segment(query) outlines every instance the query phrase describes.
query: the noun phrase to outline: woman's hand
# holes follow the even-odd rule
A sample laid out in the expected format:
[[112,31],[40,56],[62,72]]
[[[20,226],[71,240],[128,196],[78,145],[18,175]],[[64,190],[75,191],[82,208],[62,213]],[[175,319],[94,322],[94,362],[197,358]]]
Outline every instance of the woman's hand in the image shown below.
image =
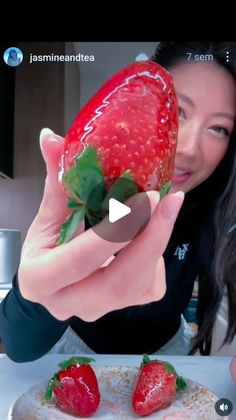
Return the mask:
[[[118,243],[107,241],[96,235],[92,229],[84,230],[84,223],[80,226],[75,237],[68,243],[56,247],[55,245],[61,225],[70,212],[65,195],[58,180],[58,174],[59,164],[62,153],[64,140],[47,129],[41,131],[40,142],[42,152],[47,168],[47,174],[43,199],[37,215],[30,228],[23,246],[19,271],[19,284],[22,295],[27,299],[44,305],[56,318],[63,320],[73,316],[77,316],[86,321],[92,321],[97,319],[110,311],[130,306],[143,304],[159,300],[164,296],[166,288],[164,261],[162,255],[167,245],[172,232],[175,220],[183,201],[183,193],[169,194],[159,203],[159,192],[148,192],[151,206],[152,217],[144,231],[132,241],[123,243]],[[108,259],[113,260],[105,267]],[[106,218],[100,223],[108,223]],[[111,257],[120,251],[116,258]]]

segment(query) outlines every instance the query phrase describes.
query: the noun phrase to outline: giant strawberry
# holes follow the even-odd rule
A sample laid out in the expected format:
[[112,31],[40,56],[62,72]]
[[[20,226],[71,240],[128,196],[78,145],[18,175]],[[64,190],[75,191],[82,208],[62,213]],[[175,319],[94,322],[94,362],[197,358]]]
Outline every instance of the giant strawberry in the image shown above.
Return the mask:
[[[58,243],[62,243],[69,240],[86,214],[91,224],[95,224],[103,218],[107,209],[103,204],[105,196],[115,183],[116,192],[111,196],[122,201],[139,191],[158,190],[163,194],[168,191],[173,171],[178,126],[177,109],[177,100],[171,76],[166,70],[156,63],[151,61],[144,61],[131,64],[113,76],[105,84],[85,106],[79,113],[72,125],[65,139],[65,146],[61,164],[61,177],[64,189],[69,198],[68,205],[73,208],[72,214],[63,226]],[[133,180],[136,187],[125,189],[124,182],[120,188],[119,178]],[[88,205],[87,200],[93,190],[95,195]]]
[[99,387],[96,375],[90,364],[89,364],[93,359],[81,357],[73,357],[68,360],[64,361],[59,364],[60,369],[50,380],[44,397],[45,401],[49,401],[52,397],[52,393],[55,394],[58,407],[65,412],[77,416],[90,416],[95,413],[99,406],[101,398]]
[[170,405],[177,392],[186,388],[186,384],[183,378],[179,376],[172,365],[167,362],[156,360],[152,360],[146,355],[144,355],[135,389],[132,398],[132,405],[136,414],[144,416],[156,411],[164,408]]

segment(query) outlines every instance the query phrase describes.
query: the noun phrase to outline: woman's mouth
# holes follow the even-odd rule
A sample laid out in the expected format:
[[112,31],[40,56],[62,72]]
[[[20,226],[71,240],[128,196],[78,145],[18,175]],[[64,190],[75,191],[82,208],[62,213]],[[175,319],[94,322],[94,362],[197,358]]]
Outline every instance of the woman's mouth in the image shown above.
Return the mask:
[[186,182],[190,177],[192,173],[191,172],[186,170],[182,170],[175,168],[174,173],[172,179],[172,183],[175,184],[181,184]]

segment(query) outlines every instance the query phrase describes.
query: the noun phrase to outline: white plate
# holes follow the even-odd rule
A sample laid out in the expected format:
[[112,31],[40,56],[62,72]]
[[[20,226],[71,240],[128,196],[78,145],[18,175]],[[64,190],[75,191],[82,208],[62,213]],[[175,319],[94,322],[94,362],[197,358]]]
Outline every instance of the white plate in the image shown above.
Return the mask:
[[[92,418],[103,420],[113,419],[118,420],[127,420],[140,418],[133,413],[131,403],[131,398],[139,368],[135,367],[114,366],[112,367],[94,367],[99,381],[102,400],[99,408]],[[224,418],[217,415],[215,411],[215,404],[218,399],[211,391],[199,384],[191,380],[186,379],[188,386],[186,390],[176,396],[171,405],[167,408],[153,413],[145,417],[149,419],[175,420],[214,420]],[[19,397],[10,409],[8,419],[9,420],[75,420],[75,417],[66,414],[59,410],[55,405],[55,400],[50,404],[42,404],[43,396],[48,382],[35,385]]]

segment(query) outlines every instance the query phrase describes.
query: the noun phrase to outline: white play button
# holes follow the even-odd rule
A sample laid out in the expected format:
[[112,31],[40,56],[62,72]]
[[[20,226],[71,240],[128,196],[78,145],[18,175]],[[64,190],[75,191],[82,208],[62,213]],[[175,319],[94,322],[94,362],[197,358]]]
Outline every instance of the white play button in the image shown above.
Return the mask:
[[131,208],[125,205],[117,200],[113,198],[109,199],[109,222],[112,223],[113,223],[131,213]]
[[[144,230],[151,216],[151,206],[148,194],[144,192],[136,193],[137,187],[136,182],[124,176],[116,180],[112,179],[106,179],[106,191],[109,191],[104,200],[104,181],[96,185],[91,191],[87,200],[86,207],[86,228],[91,227],[96,235],[105,240],[115,243],[123,243],[134,239]],[[108,187],[112,185],[111,191]],[[101,223],[101,217],[103,220]]]

